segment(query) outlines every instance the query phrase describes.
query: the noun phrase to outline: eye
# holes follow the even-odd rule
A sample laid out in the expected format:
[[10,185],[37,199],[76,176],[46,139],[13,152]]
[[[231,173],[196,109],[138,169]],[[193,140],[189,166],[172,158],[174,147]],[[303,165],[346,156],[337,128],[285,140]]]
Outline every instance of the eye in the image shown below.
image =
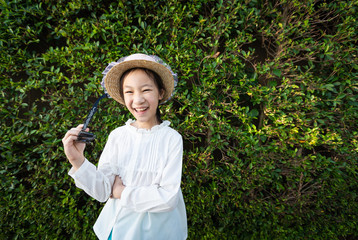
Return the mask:
[[134,92],[128,90],[128,91],[123,92],[126,94],[132,94]]
[[147,92],[151,91],[151,89],[144,89],[143,92]]

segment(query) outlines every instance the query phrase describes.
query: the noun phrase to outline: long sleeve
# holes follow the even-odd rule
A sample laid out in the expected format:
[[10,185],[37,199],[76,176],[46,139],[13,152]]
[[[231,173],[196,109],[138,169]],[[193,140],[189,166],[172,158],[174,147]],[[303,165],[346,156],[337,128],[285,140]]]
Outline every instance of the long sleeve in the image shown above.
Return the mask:
[[161,174],[160,180],[149,186],[131,187],[126,187],[122,194],[121,200],[121,204],[123,207],[131,209],[136,212],[163,212],[170,211],[176,207],[179,199],[182,170],[182,164],[183,144],[181,136],[178,133],[173,141],[167,142],[168,150],[168,158]]
[[111,189],[113,184],[115,175],[113,168],[110,163],[111,159],[115,157],[117,152],[112,147],[113,143],[111,134],[108,139],[107,143],[101,155],[100,162],[99,160],[98,168],[93,164],[86,159],[85,161],[76,172],[72,167],[68,174],[74,179],[77,187],[84,190],[88,195],[101,202],[105,202],[109,197],[111,193]]

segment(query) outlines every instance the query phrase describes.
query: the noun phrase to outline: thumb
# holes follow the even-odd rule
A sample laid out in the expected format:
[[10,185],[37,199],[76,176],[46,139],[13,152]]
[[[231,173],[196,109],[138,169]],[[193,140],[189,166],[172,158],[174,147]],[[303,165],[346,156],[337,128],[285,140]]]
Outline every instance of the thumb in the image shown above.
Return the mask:
[[120,177],[117,175],[116,174],[115,180],[115,184],[123,185],[123,183],[121,177]]

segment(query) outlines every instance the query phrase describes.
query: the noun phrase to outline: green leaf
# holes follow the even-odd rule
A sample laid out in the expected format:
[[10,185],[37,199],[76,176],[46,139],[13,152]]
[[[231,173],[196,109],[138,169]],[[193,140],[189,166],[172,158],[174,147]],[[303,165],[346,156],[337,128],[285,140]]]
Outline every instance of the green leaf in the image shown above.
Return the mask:
[[273,72],[273,74],[277,76],[277,77],[281,77],[281,71],[278,69],[274,69]]

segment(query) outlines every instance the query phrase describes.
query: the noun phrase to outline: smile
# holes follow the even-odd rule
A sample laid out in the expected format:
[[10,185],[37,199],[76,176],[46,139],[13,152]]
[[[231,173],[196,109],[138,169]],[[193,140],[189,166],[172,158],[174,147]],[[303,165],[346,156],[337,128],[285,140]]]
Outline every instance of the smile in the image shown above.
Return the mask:
[[143,112],[147,110],[149,108],[147,107],[143,108],[135,108],[133,109],[137,112]]

